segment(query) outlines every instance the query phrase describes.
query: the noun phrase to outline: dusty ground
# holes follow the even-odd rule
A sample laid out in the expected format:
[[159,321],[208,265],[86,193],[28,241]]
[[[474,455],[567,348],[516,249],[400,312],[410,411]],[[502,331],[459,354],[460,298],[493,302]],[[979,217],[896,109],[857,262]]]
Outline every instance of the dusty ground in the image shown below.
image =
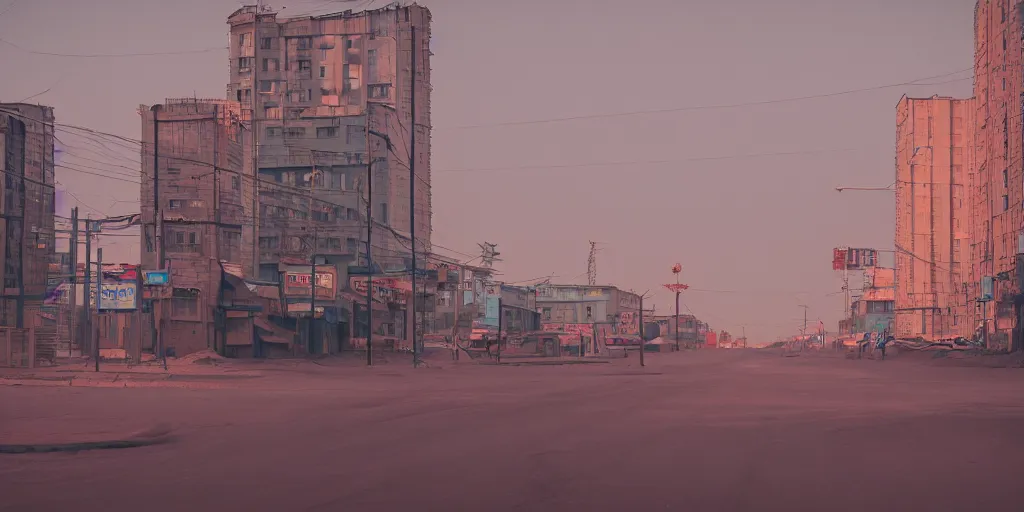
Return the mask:
[[801,511],[1019,511],[1024,504],[1024,369],[943,367],[910,357],[881,362],[814,356],[787,357],[756,351],[704,351],[653,355],[642,370],[633,359],[600,365],[535,367],[458,366],[415,370],[401,364],[368,369],[344,365],[295,366],[219,389],[44,387],[0,387],[0,441],[112,436],[167,422],[176,426],[177,443],[155,447],[64,454],[0,456],[0,510],[103,510],[107,511],[254,510],[566,511],[570,510]]

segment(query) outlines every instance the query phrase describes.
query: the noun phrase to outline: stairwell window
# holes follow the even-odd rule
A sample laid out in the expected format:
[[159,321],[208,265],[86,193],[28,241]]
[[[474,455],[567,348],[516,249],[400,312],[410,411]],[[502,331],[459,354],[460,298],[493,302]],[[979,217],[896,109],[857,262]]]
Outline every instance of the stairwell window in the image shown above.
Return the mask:
[[1003,211],[1007,211],[1009,207],[1009,196],[1007,195],[1003,195],[1002,198],[1002,209]]

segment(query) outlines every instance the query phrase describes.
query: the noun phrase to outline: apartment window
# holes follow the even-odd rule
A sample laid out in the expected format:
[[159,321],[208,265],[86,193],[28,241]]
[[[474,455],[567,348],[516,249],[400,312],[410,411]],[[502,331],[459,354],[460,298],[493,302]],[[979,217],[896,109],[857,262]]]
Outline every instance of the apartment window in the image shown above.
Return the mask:
[[294,109],[287,109],[287,115],[288,119],[296,120],[300,118],[304,109],[300,108]]
[[1006,188],[1008,187],[1008,170],[1004,169],[1002,172],[1003,185],[1005,189]]
[[369,85],[369,97],[376,99],[387,99],[389,96],[389,85],[385,84],[380,84],[376,85]]
[[260,48],[266,50],[268,50],[272,48],[272,38],[266,37],[262,37],[261,40]]
[[188,208],[204,208],[205,206],[205,201],[201,200],[189,200],[188,203]]
[[326,78],[326,66],[320,66],[319,69],[319,77],[322,78]]
[[241,72],[249,71],[251,69],[253,61],[253,57],[239,57],[238,60],[238,70]]
[[264,58],[262,61],[262,71],[279,71],[279,60],[276,58]]
[[271,107],[264,107],[264,119],[281,119],[281,111],[280,107],[275,106]]
[[251,46],[251,38],[252,34],[247,32],[245,33],[240,33],[238,37],[238,45],[243,48]]
[[299,37],[297,43],[298,49],[307,50],[312,48],[312,41],[310,37]]
[[240,177],[238,176],[232,176],[231,179],[231,186],[232,190],[240,190]]
[[347,38],[349,39],[346,39],[345,44],[346,49],[352,49],[353,47],[353,41],[351,38]]
[[546,308],[542,308],[542,319],[547,320],[551,320],[552,314],[552,309],[549,307],[544,307]]
[[1002,90],[1005,91],[1006,89],[1006,78],[1002,78]]
[[298,60],[298,69],[301,71],[307,71],[311,69],[311,62],[308,60]]
[[224,231],[221,238],[220,259],[230,261],[239,261],[241,254],[241,245],[242,235],[240,231]]
[[195,230],[170,230],[170,243],[168,248],[168,252],[179,253],[187,253],[198,254],[202,253],[199,241],[199,233]]
[[259,93],[272,93],[274,89],[274,81],[268,80],[263,80],[259,82]]
[[184,202],[183,200],[171,199],[168,205],[169,209],[173,210],[180,209],[184,207]]
[[380,221],[386,224],[388,223],[388,203],[381,203],[379,211]]
[[375,66],[377,63],[377,50],[373,49],[369,49],[367,52],[367,64],[370,66]]
[[592,320],[592,306],[586,306],[586,320],[588,321]]
[[357,249],[357,242],[354,237],[353,239],[352,237],[346,239],[346,250],[350,253],[355,253]]
[[332,138],[337,137],[337,127],[317,127],[317,138]]
[[285,131],[285,135],[288,137],[305,137],[305,127],[288,127]]
[[278,249],[280,241],[279,237],[276,236],[272,237],[259,237],[259,248],[264,250],[271,249]]
[[267,138],[271,138],[280,137],[282,134],[282,127],[267,127],[265,131]]
[[350,145],[359,143],[365,136],[365,128],[359,126],[351,125],[347,125],[346,128],[346,144]]
[[251,97],[251,89],[239,89],[236,93],[236,99],[240,102],[249,102]]
[[1003,195],[1002,198],[1002,209],[1003,211],[1007,211],[1009,207],[1009,196],[1007,195]]

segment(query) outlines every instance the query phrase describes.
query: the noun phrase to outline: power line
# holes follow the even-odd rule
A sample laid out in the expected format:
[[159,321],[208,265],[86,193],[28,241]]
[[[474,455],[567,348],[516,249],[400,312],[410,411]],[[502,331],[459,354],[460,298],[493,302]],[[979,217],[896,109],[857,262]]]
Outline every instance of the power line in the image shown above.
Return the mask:
[[[903,82],[825,93],[778,99],[722,104],[629,111],[615,113],[595,114],[547,118],[541,119],[467,125],[448,127],[448,129],[469,129],[491,127],[526,125],[622,117],[653,114],[709,110],[728,109],[786,103],[840,96],[900,87],[913,86],[938,85],[972,79],[974,76],[930,83],[919,83],[923,81],[946,77],[973,70],[973,67]],[[444,128],[446,127],[433,127],[433,129]]]
[[120,53],[111,53],[75,54],[40,51],[27,48],[7,40],[0,38],[0,42],[16,49],[30,54],[47,56],[71,58],[118,58],[129,57],[162,56],[193,54],[206,53],[216,51],[227,50],[229,47],[216,47],[201,49],[176,51],[158,52]]
[[703,157],[696,157],[679,159],[628,161],[596,162],[554,165],[536,165],[501,167],[479,168],[444,169],[433,170],[432,172],[446,173],[451,172],[492,172],[537,169],[564,169],[609,166],[638,165],[648,165],[725,160],[751,158],[834,153],[868,151],[873,151],[875,148],[849,148],[845,149],[832,149],[797,151],[742,154],[738,155],[726,155]]

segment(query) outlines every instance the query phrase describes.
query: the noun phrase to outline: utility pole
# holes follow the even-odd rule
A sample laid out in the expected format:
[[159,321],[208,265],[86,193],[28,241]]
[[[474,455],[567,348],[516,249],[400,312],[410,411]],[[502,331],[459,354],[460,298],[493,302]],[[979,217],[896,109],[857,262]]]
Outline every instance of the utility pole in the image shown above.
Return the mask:
[[596,286],[596,247],[597,243],[593,241],[589,241],[590,247],[588,258],[587,275],[589,286]]
[[[308,211],[309,222],[308,226],[312,234],[312,244],[310,260],[311,264],[310,273],[310,314],[307,326],[307,350],[309,354],[314,354],[314,332],[316,277],[316,255],[318,248],[318,232],[314,215],[314,197],[315,181],[317,177],[317,169],[314,163],[310,174],[309,201],[309,213]],[[311,160],[315,157],[311,152]]]
[[[96,264],[98,269],[96,283],[96,297],[97,315],[102,311],[102,284],[103,280],[102,261],[102,248],[97,248],[97,260]],[[94,342],[93,349],[93,353],[95,364],[95,371],[99,373],[99,360],[100,356],[99,343],[99,336],[97,335]]]
[[69,298],[70,308],[70,326],[69,330],[70,336],[68,348],[69,352],[68,356],[71,358],[74,342],[78,336],[77,293],[77,272],[78,250],[78,206],[71,209],[71,237],[69,249],[71,265],[70,274],[71,293]]
[[[91,242],[92,234],[91,229],[92,227],[91,216],[87,216],[85,228],[85,250],[84,289],[83,297],[84,303],[84,333],[85,338],[92,342],[91,313],[90,295],[91,289]],[[91,350],[91,344],[86,347],[81,347],[83,350],[87,348]]]
[[371,257],[372,231],[373,220],[372,213],[372,206],[373,200],[372,191],[373,175],[372,170],[373,156],[370,143],[370,106],[368,102],[366,121],[366,140],[368,159],[366,172],[367,194],[366,212],[367,224],[367,238],[365,251],[367,268],[366,295],[366,305],[367,339],[366,343],[367,355],[366,362],[368,366],[372,366],[372,336],[373,332],[372,307],[373,275],[373,265]]
[[413,24],[410,28],[411,34],[410,44],[411,50],[410,98],[411,122],[409,176],[410,195],[409,200],[410,213],[411,261],[412,266],[411,285],[411,293],[412,299],[410,304],[413,351],[413,362],[415,368],[419,366],[419,348],[416,333],[416,276],[417,268],[415,222],[415,164],[417,160],[416,143],[417,122],[416,107],[416,91],[417,55],[418,49],[416,28]]
[[261,65],[258,59],[261,40],[259,31],[260,17],[262,9],[262,0],[256,0],[256,11],[253,23],[253,49],[252,82],[250,90],[250,101],[251,115],[250,120],[251,142],[251,168],[253,180],[253,198],[252,202],[253,222],[253,258],[254,274],[259,275],[260,262],[259,241],[260,212],[259,203],[259,146],[260,136],[258,127],[257,104],[259,81],[258,75]]
[[804,309],[804,314],[803,325],[801,333],[804,336],[806,336],[807,328],[807,311],[809,307],[810,306],[802,305],[803,304],[797,306],[800,307]]
[[[220,201],[220,188],[217,153],[218,149],[219,113],[219,105],[214,105],[213,121],[212,150],[213,208],[214,223],[213,242],[213,253],[215,257],[214,262],[222,272],[224,268],[220,266],[221,256],[220,250],[221,212],[219,205]],[[223,312],[219,303],[215,307],[213,337],[213,351],[226,357],[226,336],[222,336],[220,341],[223,346],[222,350],[218,350],[218,333],[226,320],[221,316]],[[258,244],[258,239],[254,242]]]
[[[643,300],[644,296],[640,294],[639,303],[639,322],[640,344],[640,363],[641,367],[645,367],[645,339],[644,335],[643,312]],[[678,317],[677,319],[677,325],[678,323]]]
[[498,322],[497,359],[497,363],[500,364],[501,352],[501,348],[503,328],[503,301],[500,295],[500,288],[499,288],[498,311]]

